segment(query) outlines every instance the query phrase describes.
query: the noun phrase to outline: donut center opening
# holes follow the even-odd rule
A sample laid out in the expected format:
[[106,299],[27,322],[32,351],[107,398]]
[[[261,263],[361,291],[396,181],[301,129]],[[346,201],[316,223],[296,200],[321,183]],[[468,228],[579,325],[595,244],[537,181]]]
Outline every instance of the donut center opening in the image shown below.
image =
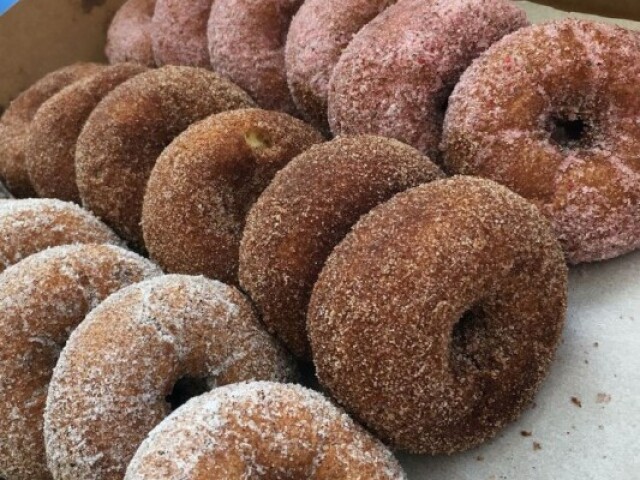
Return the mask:
[[484,310],[479,306],[474,306],[463,314],[453,328],[451,339],[451,363],[454,368],[463,372],[483,370],[490,368],[491,364],[491,359],[488,318]]
[[271,148],[273,143],[271,139],[267,133],[262,131],[258,129],[253,128],[248,130],[245,134],[245,140],[248,146],[253,150],[261,150]]
[[192,398],[204,394],[210,390],[209,384],[206,378],[199,378],[186,376],[179,379],[175,384],[170,394],[165,397],[166,402],[171,406],[172,411],[174,411]]
[[587,146],[590,141],[590,135],[591,127],[589,123],[582,118],[578,117],[572,118],[560,116],[556,116],[551,119],[550,134],[553,142],[563,148],[570,149]]

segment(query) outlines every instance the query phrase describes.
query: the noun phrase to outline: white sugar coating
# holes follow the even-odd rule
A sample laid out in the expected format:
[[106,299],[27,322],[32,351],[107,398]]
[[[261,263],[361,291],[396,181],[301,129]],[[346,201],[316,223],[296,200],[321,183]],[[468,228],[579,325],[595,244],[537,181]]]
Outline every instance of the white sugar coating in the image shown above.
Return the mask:
[[442,121],[448,96],[462,73],[478,55],[506,34],[527,25],[525,13],[507,0],[401,0],[375,18],[356,35],[345,50],[334,70],[329,87],[329,123],[335,135],[369,133],[395,138],[417,148],[434,160],[438,160]]
[[79,480],[121,478],[132,456],[149,431],[163,419],[175,405],[169,403],[180,383],[187,397],[218,386],[252,379],[286,381],[295,378],[295,367],[283,350],[261,327],[247,298],[233,287],[202,277],[168,275],[129,287],[110,297],[91,313],[70,338],[54,371],[45,412],[45,436],[48,465],[56,480]]
[[59,355],[71,331],[85,318],[86,314],[110,294],[125,286],[161,274],[159,268],[142,257],[116,246],[104,245],[73,245],[52,248],[36,254],[5,270],[0,277],[0,477],[18,480],[47,480],[51,478],[46,465],[43,436],[43,414],[49,381]]
[[89,243],[123,245],[122,241],[105,225],[89,212],[74,204],[54,199],[26,199],[0,202],[0,272],[30,255],[51,247],[70,244],[85,244]]
[[127,0],[120,8],[114,17],[107,34],[107,41],[105,51],[110,63],[115,64],[125,62],[130,62],[150,66],[156,66],[152,48],[152,41],[151,37],[152,25],[151,21],[155,6],[156,0]]
[[637,87],[640,76],[640,38],[637,34],[615,26],[575,20],[564,20],[526,28],[506,37],[489,49],[463,76],[451,97],[444,129],[443,146],[446,168],[451,172],[483,176],[501,183],[534,202],[551,221],[570,263],[601,260],[621,255],[640,247],[640,98]]
[[407,478],[401,467],[388,449],[357,425],[341,410],[320,394],[297,385],[288,385],[265,382],[251,382],[226,386],[193,399],[175,412],[152,431],[139,449],[128,468],[125,480],[203,480],[211,478],[234,480],[253,478],[278,478],[320,480],[326,479],[373,480],[402,480]]

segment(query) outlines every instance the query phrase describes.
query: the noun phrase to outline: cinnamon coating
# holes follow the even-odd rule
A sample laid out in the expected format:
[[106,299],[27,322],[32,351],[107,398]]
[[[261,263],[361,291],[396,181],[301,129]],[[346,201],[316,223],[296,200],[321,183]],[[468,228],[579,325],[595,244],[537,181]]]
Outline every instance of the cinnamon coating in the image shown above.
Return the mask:
[[155,66],[155,59],[153,54],[151,34],[152,30],[152,18],[155,6],[157,0],[127,0],[120,8],[114,17],[108,31],[105,52],[110,63],[115,64],[127,62],[135,63],[151,67]]

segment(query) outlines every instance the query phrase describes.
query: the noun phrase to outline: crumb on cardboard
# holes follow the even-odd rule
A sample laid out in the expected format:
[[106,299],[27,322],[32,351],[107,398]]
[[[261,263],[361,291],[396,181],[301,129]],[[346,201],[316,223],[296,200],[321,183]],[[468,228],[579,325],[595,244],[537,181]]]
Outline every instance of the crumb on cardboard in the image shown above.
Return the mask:
[[532,436],[532,432],[530,431],[522,430],[521,432],[520,430],[520,435],[524,437],[528,437]]
[[482,455],[478,455],[476,458],[477,461],[484,461],[484,457]]
[[579,408],[582,408],[582,403],[580,399],[578,397],[572,396],[571,399],[571,403],[572,403]]
[[538,451],[542,449],[542,445],[539,442],[535,441],[533,443],[533,449],[534,451]]
[[611,402],[612,397],[608,394],[603,392],[599,392],[596,397],[596,403],[601,404],[607,404]]

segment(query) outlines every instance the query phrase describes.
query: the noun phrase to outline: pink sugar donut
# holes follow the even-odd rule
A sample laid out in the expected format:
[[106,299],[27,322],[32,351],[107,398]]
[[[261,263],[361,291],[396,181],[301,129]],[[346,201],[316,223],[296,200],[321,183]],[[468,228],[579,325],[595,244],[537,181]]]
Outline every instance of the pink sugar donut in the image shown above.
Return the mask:
[[416,147],[433,159],[438,159],[442,124],[448,97],[462,73],[477,56],[506,34],[527,25],[526,14],[507,0],[400,0],[368,24],[356,35],[343,54],[334,70],[329,89],[329,123],[335,135],[370,133],[395,138]]
[[155,66],[151,40],[151,18],[153,14],[156,0],[128,0],[118,11],[114,17],[107,34],[107,42],[105,52],[110,64],[129,62],[150,66]]

